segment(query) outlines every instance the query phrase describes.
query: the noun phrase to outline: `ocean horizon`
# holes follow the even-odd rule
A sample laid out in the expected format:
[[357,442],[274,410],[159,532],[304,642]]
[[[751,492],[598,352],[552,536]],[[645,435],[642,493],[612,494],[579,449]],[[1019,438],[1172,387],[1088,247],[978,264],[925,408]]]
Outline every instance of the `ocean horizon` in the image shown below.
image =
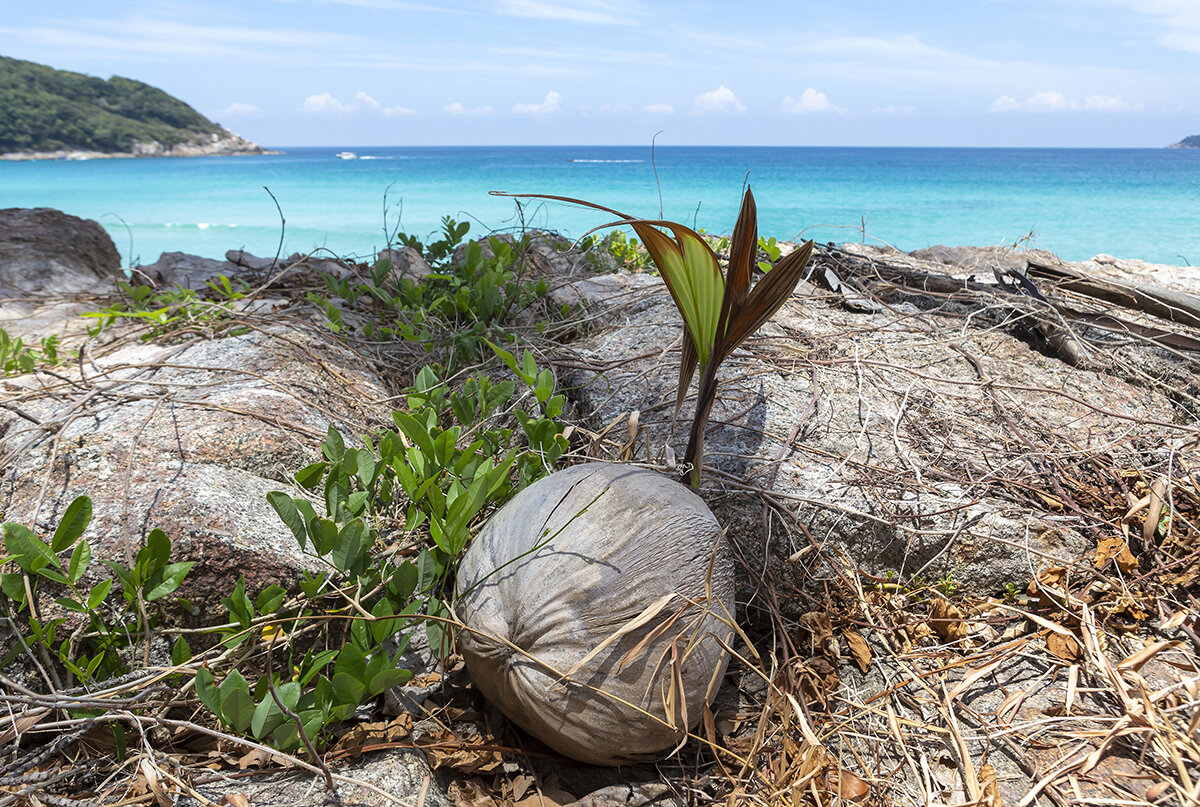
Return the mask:
[[280,147],[285,154],[230,157],[113,159],[0,163],[0,207],[51,207],[102,223],[112,236],[126,265],[150,264],[164,251],[179,251],[217,258],[233,248],[271,257],[280,247],[282,210],[283,254],[324,250],[341,257],[368,257],[389,244],[397,230],[424,237],[438,231],[443,215],[471,223],[470,236],[538,227],[576,238],[609,220],[604,214],[567,205],[490,196],[489,191],[575,196],[642,217],[673,219],[719,235],[731,232],[745,180],[753,187],[758,205],[760,234],[784,240],[885,243],[909,251],[933,245],[1018,245],[1049,250],[1068,260],[1085,260],[1099,253],[1183,266],[1200,262],[1200,150],[1183,149],[687,146],[657,147],[629,146]]

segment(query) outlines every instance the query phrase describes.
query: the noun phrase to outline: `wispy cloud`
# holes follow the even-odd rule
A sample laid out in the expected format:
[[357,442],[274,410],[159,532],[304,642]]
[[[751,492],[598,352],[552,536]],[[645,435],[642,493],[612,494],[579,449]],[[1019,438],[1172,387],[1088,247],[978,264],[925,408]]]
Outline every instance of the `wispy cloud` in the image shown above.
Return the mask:
[[643,111],[655,115],[670,115],[675,114],[675,107],[668,103],[653,103],[642,107]]
[[887,105],[885,106],[876,106],[871,109],[871,114],[896,115],[910,115],[915,113],[916,107],[909,105]]
[[300,111],[307,114],[339,117],[347,115],[361,109],[371,111],[388,117],[417,115],[414,110],[401,106],[387,106],[378,101],[365,92],[359,91],[352,102],[342,102],[328,92],[307,96],[301,105]]
[[496,110],[491,105],[467,108],[461,102],[453,102],[443,107],[443,111],[448,114],[453,115],[483,116],[496,114]]
[[556,113],[560,111],[560,106],[561,96],[558,92],[550,91],[546,95],[543,101],[537,104],[514,104],[511,110],[513,114],[521,115],[546,116]]
[[799,99],[788,96],[781,101],[781,111],[787,114],[833,113],[845,113],[844,109],[833,104],[824,92],[820,92],[811,87],[804,90]]
[[1088,112],[1121,113],[1141,110],[1144,106],[1126,102],[1117,96],[1094,94],[1086,96],[1082,101],[1070,98],[1058,91],[1038,91],[1022,102],[1009,95],[1003,95],[995,99],[989,107],[989,112],[996,113],[1015,112],[1019,111],[1041,113],[1070,112],[1083,111]]
[[1158,36],[1159,42],[1166,47],[1200,55],[1200,5],[1194,0],[1108,0],[1108,2],[1154,17],[1164,29]]
[[693,114],[731,114],[745,112],[746,108],[737,98],[733,91],[721,84],[717,89],[696,95],[693,102]]
[[564,21],[583,24],[614,25],[632,25],[637,23],[626,9],[622,9],[608,3],[591,0],[560,0],[554,3],[542,2],[538,0],[501,0],[498,4],[498,10],[506,14],[519,17]]

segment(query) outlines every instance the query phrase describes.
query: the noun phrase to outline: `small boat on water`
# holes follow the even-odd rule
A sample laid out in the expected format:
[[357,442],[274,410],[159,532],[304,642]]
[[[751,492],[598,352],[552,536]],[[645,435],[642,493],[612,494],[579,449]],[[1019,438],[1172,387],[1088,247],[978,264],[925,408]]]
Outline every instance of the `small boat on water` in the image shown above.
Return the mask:
[[338,152],[335,156],[340,159],[348,160],[351,159],[357,159],[358,155],[353,152],[347,151],[341,151],[343,152]]

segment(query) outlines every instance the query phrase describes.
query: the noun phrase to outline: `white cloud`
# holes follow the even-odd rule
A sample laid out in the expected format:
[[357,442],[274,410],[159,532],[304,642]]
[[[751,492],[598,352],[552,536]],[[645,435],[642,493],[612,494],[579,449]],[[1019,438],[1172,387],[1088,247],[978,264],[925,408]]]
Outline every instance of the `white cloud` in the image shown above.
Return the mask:
[[696,95],[693,104],[693,114],[704,114],[711,113],[728,114],[745,112],[746,108],[737,98],[731,90],[722,84],[717,89]]
[[670,115],[675,113],[675,109],[674,106],[668,103],[660,103],[662,102],[646,105],[642,107],[643,111],[651,114],[662,115]]
[[1088,111],[1113,112],[1126,112],[1141,109],[1141,105],[1136,105],[1130,104],[1115,96],[1089,95],[1084,100],[1082,108]]
[[562,0],[553,4],[540,2],[536,0],[501,0],[497,8],[502,12],[516,17],[556,20],[585,24],[616,25],[637,23],[627,13],[605,2],[597,2],[593,0],[575,0],[569,3]]
[[459,102],[454,102],[443,107],[443,111],[448,114],[455,115],[461,115],[482,116],[495,114],[496,110],[490,106],[479,106],[468,108]]
[[1119,113],[1140,110],[1144,106],[1126,102],[1119,97],[1095,94],[1087,96],[1082,102],[1071,98],[1058,91],[1039,91],[1030,96],[1026,101],[1022,102],[1008,95],[1003,95],[994,100],[989,108],[989,112],[1009,112],[1020,111],[1045,113],[1050,112],[1075,112],[1079,111],[1113,113]]
[[797,114],[831,112],[840,113],[846,110],[833,104],[825,93],[817,91],[813,88],[806,88],[798,99],[788,96],[781,101],[781,110],[788,114]]
[[340,102],[328,92],[307,96],[299,109],[308,114],[341,116],[353,111],[355,105]]
[[240,103],[233,103],[221,110],[213,113],[209,116],[216,120],[239,118],[259,118],[263,117],[263,110],[256,105]]
[[300,111],[315,115],[344,116],[359,110],[368,110],[388,117],[417,115],[414,110],[401,106],[386,106],[361,90],[356,93],[354,102],[344,103],[328,92],[308,96],[301,105]]
[[511,110],[513,114],[523,115],[546,116],[561,111],[559,106],[561,99],[560,94],[554,91],[549,91],[542,102],[538,104],[514,104]]
[[1035,93],[1026,101],[1024,108],[1030,111],[1062,111],[1074,108],[1074,102],[1070,101],[1061,92],[1053,91],[1040,91]]
[[1013,97],[1006,95],[1002,95],[993,101],[989,109],[990,112],[1000,112],[1015,111],[1021,109],[1021,104]]
[[365,92],[360,91],[355,95],[356,103],[351,105],[351,109],[360,106],[366,107],[382,114],[387,117],[404,116],[409,116],[417,114],[414,110],[401,106],[385,106]]

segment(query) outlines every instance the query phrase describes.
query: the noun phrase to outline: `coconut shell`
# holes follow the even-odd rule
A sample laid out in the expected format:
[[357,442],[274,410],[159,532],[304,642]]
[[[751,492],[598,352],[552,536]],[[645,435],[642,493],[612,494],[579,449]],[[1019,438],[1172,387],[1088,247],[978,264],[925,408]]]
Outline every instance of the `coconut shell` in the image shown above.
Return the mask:
[[655,472],[622,465],[588,464],[557,472],[524,489],[488,521],[460,563],[455,612],[466,628],[460,632],[460,648],[476,685],[509,719],[562,754],[591,764],[614,765],[660,757],[676,746],[700,718],[704,702],[716,694],[729,658],[714,637],[731,640],[735,585],[732,560],[717,521],[703,501],[688,488]]

